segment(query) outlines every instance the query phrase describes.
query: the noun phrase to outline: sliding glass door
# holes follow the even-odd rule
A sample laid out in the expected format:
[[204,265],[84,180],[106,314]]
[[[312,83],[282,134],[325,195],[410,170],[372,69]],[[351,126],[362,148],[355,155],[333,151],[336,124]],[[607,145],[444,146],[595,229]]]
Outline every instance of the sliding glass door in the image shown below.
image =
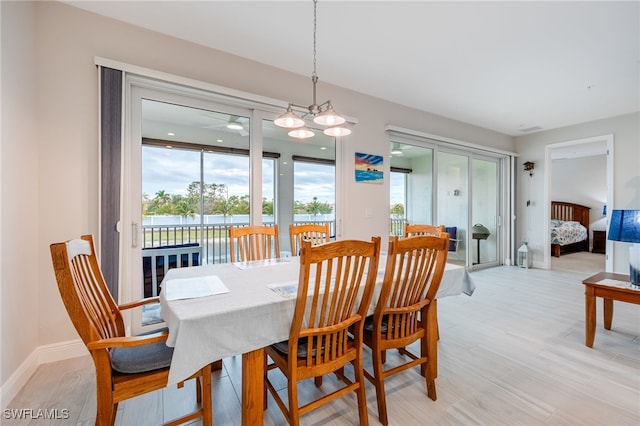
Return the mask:
[[[165,272],[172,268],[229,261],[228,227],[252,224],[278,224],[280,231],[280,246],[286,256],[289,244],[289,225],[300,222],[329,222],[333,235],[336,231],[336,140],[319,132],[309,141],[301,142],[288,136],[285,130],[272,124],[275,113],[235,106],[233,99],[227,104],[208,94],[129,76],[127,84],[127,107],[123,189],[125,201],[120,225],[122,262],[121,300],[131,300],[158,295]],[[157,307],[136,310],[131,317],[133,332],[143,332],[159,319]]]
[[499,175],[498,160],[494,158],[482,158],[474,156],[471,160],[472,164],[471,183],[473,189],[471,194],[472,230],[473,249],[472,263],[476,265],[485,264],[497,264],[500,231],[499,222]]
[[390,235],[403,236],[404,223],[417,224],[431,224],[433,220],[433,164],[434,152],[432,148],[397,142],[393,142],[391,146],[390,159]]
[[469,214],[470,210],[469,189],[469,159],[468,155],[446,152],[440,150],[437,156],[437,224],[444,224],[453,241],[450,246],[448,262],[469,265],[467,255],[469,236]]
[[501,169],[505,167],[504,156],[492,156],[473,150],[454,149],[450,145],[440,144],[436,140],[413,141],[395,137],[390,144],[390,234],[402,236],[404,223],[444,225],[451,238],[447,262],[464,265],[470,268],[499,265],[502,241],[501,213],[505,208]]

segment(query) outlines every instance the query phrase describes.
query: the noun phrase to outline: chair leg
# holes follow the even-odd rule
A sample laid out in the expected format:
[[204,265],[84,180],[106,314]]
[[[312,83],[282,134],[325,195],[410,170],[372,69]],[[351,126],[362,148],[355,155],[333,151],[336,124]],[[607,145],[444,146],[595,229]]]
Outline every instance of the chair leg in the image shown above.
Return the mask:
[[427,308],[427,320],[425,333],[427,334],[421,339],[421,350],[423,351],[422,356],[427,356],[427,363],[421,366],[421,370],[425,378],[427,389],[427,393],[430,399],[435,401],[437,398],[435,380],[437,376],[437,307],[435,299]]
[[298,403],[297,382],[294,380],[289,379],[288,388],[288,408],[290,421],[290,425],[295,426],[299,426],[300,419],[300,415]]
[[269,392],[267,384],[268,378],[269,369],[268,366],[268,360],[269,358],[265,350],[264,353],[264,361],[263,359],[264,367],[264,377],[263,384],[264,388],[263,393],[263,410],[267,410],[268,406],[268,394]]
[[359,387],[356,390],[358,405],[359,418],[359,422],[360,426],[368,426],[368,414],[366,397],[365,388],[365,380],[363,367],[362,356],[358,356],[354,361],[354,370],[356,382],[359,383]]
[[212,426],[213,422],[213,415],[211,379],[211,365],[208,365],[202,369],[202,375],[201,386],[203,387],[198,386],[198,390],[200,391],[201,395],[201,404],[203,412],[202,425],[205,426]]
[[117,413],[117,408],[118,404],[113,402],[111,398],[111,393],[101,391],[98,387],[97,392],[97,408],[95,424],[97,426],[110,426],[114,425]]
[[323,378],[322,376],[318,376],[314,378],[314,382],[316,387],[321,387],[323,382]]
[[378,409],[378,416],[380,421],[384,426],[388,425],[388,422],[386,406],[386,399],[383,372],[383,358],[386,352],[373,349],[372,352],[372,356],[374,384],[376,389],[376,397]]

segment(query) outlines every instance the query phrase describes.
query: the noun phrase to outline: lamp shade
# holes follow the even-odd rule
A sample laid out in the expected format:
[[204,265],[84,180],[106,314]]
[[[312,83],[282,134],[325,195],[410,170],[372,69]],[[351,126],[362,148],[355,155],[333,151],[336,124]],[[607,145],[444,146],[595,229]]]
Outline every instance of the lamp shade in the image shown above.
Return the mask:
[[294,138],[301,139],[306,139],[314,136],[315,133],[310,129],[305,126],[303,127],[297,128],[290,131],[288,133],[289,136]]
[[290,104],[285,112],[278,117],[274,120],[274,124],[280,127],[291,129],[303,127],[305,124],[304,120],[296,115],[293,111],[291,104]]
[[635,243],[640,243],[640,210],[613,210],[611,214],[610,225],[608,235],[608,240]]
[[335,126],[343,124],[346,122],[345,118],[339,115],[333,108],[332,104],[329,101],[325,110],[314,117],[313,121],[318,124],[326,126]]
[[351,134],[351,130],[349,128],[342,126],[334,126],[328,128],[323,131],[323,133],[329,136],[336,136],[334,137],[345,136]]

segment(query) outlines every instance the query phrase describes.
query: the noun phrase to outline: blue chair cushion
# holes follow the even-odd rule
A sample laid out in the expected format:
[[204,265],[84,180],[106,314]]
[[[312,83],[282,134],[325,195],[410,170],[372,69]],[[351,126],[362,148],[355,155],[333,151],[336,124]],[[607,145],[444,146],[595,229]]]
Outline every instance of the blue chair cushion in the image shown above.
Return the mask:
[[[110,352],[112,368],[121,373],[131,374],[145,372],[165,368],[170,366],[174,348],[166,346],[165,341],[148,345],[133,347],[126,347],[112,348]],[[141,334],[142,335],[154,333],[162,330],[155,331]]]
[[445,227],[445,232],[448,233],[450,238],[448,251],[456,251],[456,245],[457,241],[451,241],[457,239],[457,227],[453,226],[455,227]]

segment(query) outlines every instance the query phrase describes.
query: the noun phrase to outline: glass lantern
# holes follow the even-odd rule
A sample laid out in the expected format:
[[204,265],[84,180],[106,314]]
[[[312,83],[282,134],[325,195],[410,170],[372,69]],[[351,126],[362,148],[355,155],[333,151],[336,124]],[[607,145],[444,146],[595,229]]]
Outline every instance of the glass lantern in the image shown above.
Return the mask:
[[528,242],[524,242],[518,250],[518,258],[517,265],[523,268],[527,268],[527,269],[532,267],[532,254],[528,247]]

